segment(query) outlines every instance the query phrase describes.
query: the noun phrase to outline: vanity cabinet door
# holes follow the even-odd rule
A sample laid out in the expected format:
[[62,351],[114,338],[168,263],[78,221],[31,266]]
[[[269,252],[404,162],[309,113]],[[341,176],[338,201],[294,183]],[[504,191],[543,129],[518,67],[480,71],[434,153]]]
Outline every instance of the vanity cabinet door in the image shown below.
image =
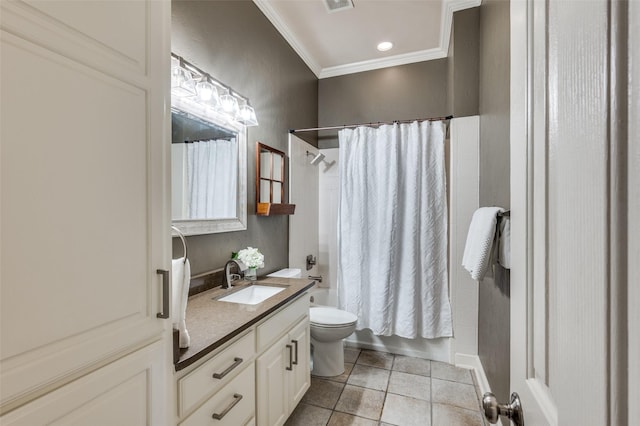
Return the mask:
[[289,338],[294,347],[294,359],[295,363],[290,378],[290,391],[289,393],[291,401],[290,412],[292,412],[300,401],[310,386],[310,335],[309,320],[306,316],[289,334]]
[[306,316],[291,330],[262,355],[258,359],[256,365],[257,393],[257,425],[262,426],[282,425],[303,397],[310,385],[310,367],[309,358],[310,336],[308,315]]
[[268,350],[257,359],[256,366],[257,396],[257,412],[256,414],[258,426],[271,426],[284,424],[289,414],[288,407],[289,407],[288,398],[290,376],[287,370],[290,364],[291,359],[291,355],[289,336],[287,334],[279,340]]
[[1,122],[1,216],[0,284],[1,409],[6,412],[158,340],[169,343],[170,319],[159,319],[156,314],[162,310],[162,281],[156,270],[170,268],[168,177],[169,146],[167,132],[170,4],[166,1],[0,1]]

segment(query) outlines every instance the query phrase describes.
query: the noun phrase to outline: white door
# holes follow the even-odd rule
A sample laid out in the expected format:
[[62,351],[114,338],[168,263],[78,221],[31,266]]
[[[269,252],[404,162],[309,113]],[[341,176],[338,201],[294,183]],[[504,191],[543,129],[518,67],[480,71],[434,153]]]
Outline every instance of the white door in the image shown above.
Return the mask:
[[162,281],[156,270],[170,268],[167,115],[170,4],[165,1],[1,1],[1,81],[1,248],[0,252],[1,332],[1,412],[7,411],[169,334],[170,321],[155,317],[162,309],[161,295]]
[[318,187],[319,175],[318,169],[322,164],[314,165],[310,163],[319,150],[293,134],[289,134],[289,156],[290,160],[289,167],[289,201],[296,206],[295,214],[290,216],[289,221],[289,268],[300,268],[304,277],[310,275],[314,276],[318,275],[318,268],[317,264],[308,269],[306,259],[310,255],[318,261],[319,250],[318,235]]
[[511,271],[511,390],[520,394],[526,425],[627,425],[626,409],[633,404],[626,394],[627,367],[627,348],[625,294],[637,277],[626,276],[627,259],[632,260],[635,254],[627,249],[627,205],[626,140],[622,130],[633,115],[626,113],[626,28],[627,4],[596,0],[586,2],[517,0],[511,2],[511,151],[512,251],[513,267]]

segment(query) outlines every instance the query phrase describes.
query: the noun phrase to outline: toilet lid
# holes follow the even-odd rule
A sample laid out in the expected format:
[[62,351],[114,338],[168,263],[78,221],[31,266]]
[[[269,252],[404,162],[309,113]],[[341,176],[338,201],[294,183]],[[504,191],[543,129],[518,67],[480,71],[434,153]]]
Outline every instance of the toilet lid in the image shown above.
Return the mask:
[[313,324],[326,327],[332,327],[353,324],[357,322],[357,316],[349,312],[330,307],[310,307],[310,322]]

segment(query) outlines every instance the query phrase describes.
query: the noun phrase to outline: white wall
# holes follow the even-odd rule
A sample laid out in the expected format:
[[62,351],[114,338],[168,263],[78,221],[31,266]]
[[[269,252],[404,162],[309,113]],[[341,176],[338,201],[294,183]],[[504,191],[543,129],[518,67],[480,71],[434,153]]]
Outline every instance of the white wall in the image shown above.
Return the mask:
[[449,148],[449,174],[448,179],[449,189],[450,259],[449,265],[450,277],[450,293],[453,312],[454,334],[452,341],[452,353],[455,359],[456,354],[478,355],[478,315],[479,285],[462,266],[462,258],[468,230],[473,213],[479,206],[479,116],[451,119],[451,138]]
[[335,161],[334,165],[327,169],[324,164],[319,165],[318,171],[319,175],[319,222],[318,226],[319,234],[319,246],[320,256],[318,260],[319,273],[323,276],[323,282],[319,287],[326,287],[332,289],[334,294],[337,289],[336,285],[337,279],[337,226],[339,195],[339,174],[338,170],[339,148],[322,149],[321,151],[325,156],[325,161],[330,164]]
[[323,165],[315,166],[310,163],[311,158],[306,152],[316,153],[317,149],[295,135],[289,134],[289,198],[290,202],[296,205],[295,214],[289,217],[289,267],[301,269],[303,278],[309,275],[318,275],[318,265],[314,266],[310,269],[306,269],[306,258],[308,254],[319,258],[318,239],[318,168]]

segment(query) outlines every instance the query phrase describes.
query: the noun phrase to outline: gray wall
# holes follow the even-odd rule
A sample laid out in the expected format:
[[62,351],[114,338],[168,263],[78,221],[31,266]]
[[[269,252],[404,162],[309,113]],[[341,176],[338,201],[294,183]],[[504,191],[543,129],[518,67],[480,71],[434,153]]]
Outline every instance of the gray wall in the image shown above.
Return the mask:
[[[172,51],[198,66],[251,100],[260,123],[259,127],[250,127],[248,134],[248,222],[246,231],[188,237],[189,254],[193,275],[223,267],[233,251],[249,246],[258,247],[265,256],[265,268],[259,271],[260,274],[288,266],[288,216],[260,217],[255,216],[255,142],[260,141],[287,153],[288,129],[298,127],[313,127],[317,126],[318,108],[317,79],[251,0],[222,1],[196,1],[172,0]],[[179,242],[174,238],[174,253],[177,258],[182,252]]]
[[[421,118],[447,115],[449,111],[447,104],[448,59],[441,59],[328,78],[319,81],[319,126],[331,126],[336,125]],[[324,148],[337,147],[337,132],[320,133],[319,147]]]
[[[479,190],[481,206],[499,206],[510,208],[510,160],[509,137],[510,44],[510,29],[509,2],[504,0],[484,0],[480,9],[480,153],[480,185]],[[479,355],[493,391],[501,401],[507,401],[509,396],[510,344],[510,328],[509,271],[495,266],[495,276],[488,276],[480,283],[479,296],[479,332],[478,339]]]
[[452,50],[449,55],[449,66],[451,70],[451,88],[450,111],[456,117],[477,115],[479,111],[479,42],[480,8],[471,8],[454,13],[451,41]]
[[[319,126],[324,126],[433,117],[453,114],[458,117],[478,114],[478,40],[479,15],[478,8],[455,13],[449,54],[447,58],[416,63],[324,79],[319,81]],[[338,147],[337,132],[319,132],[319,147],[324,148]]]

